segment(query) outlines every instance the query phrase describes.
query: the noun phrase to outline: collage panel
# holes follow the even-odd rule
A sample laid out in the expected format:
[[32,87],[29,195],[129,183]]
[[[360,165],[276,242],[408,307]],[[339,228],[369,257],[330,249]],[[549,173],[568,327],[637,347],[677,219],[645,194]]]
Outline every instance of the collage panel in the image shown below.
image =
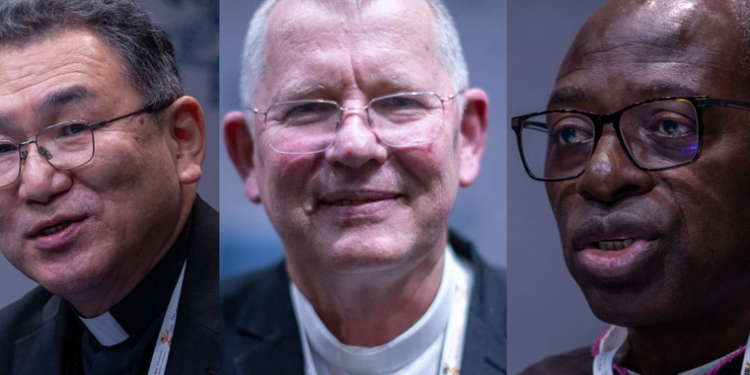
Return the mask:
[[509,374],[744,374],[750,371],[748,291],[750,255],[745,244],[748,203],[745,193],[750,185],[746,177],[750,84],[750,4],[746,1],[533,1],[509,3],[509,133],[517,142],[509,142],[508,271],[509,285],[508,338]]
[[508,145],[508,265],[509,288],[508,293],[508,342],[509,374],[516,374],[544,358],[591,344],[606,327],[592,313],[579,287],[570,275],[564,259],[558,227],[547,194],[544,182],[533,180],[526,171],[520,155],[516,134],[511,126],[510,117],[546,110],[560,66],[579,29],[592,14],[607,1],[603,0],[569,1],[539,1],[510,2],[508,6],[508,91],[508,121],[507,125]]
[[0,236],[0,358],[0,374],[50,375],[93,374],[218,374],[218,273],[219,269],[218,104],[218,2],[195,0],[17,0],[0,2]]
[[[256,16],[253,42],[245,46],[249,21],[261,1],[221,1],[221,111],[225,116],[221,171],[222,233],[222,372],[227,374],[272,373],[295,374],[383,373],[402,374],[505,374],[505,365],[505,251],[505,91],[505,2],[445,2],[444,10],[438,1],[288,1],[263,3],[268,17]],[[460,47],[448,23],[447,13],[455,21]],[[469,85],[462,70],[463,52],[468,68]],[[461,117],[457,110],[461,104],[467,108]],[[452,228],[448,247],[446,225]]]

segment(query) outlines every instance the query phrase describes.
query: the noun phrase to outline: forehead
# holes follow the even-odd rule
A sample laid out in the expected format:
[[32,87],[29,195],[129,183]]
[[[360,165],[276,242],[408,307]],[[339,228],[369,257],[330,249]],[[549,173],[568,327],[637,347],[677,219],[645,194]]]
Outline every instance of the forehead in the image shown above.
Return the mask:
[[610,2],[597,12],[580,31],[563,62],[549,107],[571,103],[587,105],[586,109],[604,113],[613,111],[635,102],[664,96],[699,95],[737,99],[740,94],[736,88],[741,52],[737,21],[729,5],[722,1],[684,0],[624,0]]
[[276,5],[270,16],[266,38],[266,66],[263,80],[272,91],[283,90],[288,86],[302,86],[314,91],[321,86],[341,90],[356,85],[365,90],[384,85],[407,86],[426,84],[431,78],[434,82],[435,71],[438,66],[438,50],[433,12],[425,0],[388,0],[366,1],[356,4],[339,0],[285,0]]
[[68,30],[57,35],[19,46],[2,47],[0,55],[0,112],[10,111],[24,104],[37,101],[42,95],[61,87],[79,85],[99,95],[106,96],[117,92],[121,94],[132,89],[125,82],[121,67],[121,58],[97,36],[86,30]]

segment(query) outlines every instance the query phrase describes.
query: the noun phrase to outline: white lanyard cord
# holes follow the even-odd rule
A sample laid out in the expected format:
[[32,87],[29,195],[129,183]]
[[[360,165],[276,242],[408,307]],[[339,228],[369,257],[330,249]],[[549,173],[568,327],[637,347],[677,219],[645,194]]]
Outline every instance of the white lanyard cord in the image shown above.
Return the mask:
[[186,261],[183,265],[181,273],[171,297],[168,307],[157,338],[156,344],[149,369],[148,375],[162,375],[165,373],[167,362],[171,347],[177,315],[177,309],[181,293],[186,266]]

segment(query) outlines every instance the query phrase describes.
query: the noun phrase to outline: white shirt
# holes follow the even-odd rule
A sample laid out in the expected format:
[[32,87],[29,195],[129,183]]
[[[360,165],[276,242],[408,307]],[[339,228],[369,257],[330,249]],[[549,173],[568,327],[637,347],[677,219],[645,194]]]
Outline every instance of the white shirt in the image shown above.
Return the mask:
[[[711,372],[716,367],[726,358],[734,353],[733,352],[706,364],[680,373],[677,375],[705,375]],[[612,326],[612,330],[601,339],[599,346],[600,353],[603,348],[612,347],[617,344],[614,341],[616,336],[614,331],[616,330],[627,336],[627,328],[616,326]],[[626,341],[626,343],[620,347],[615,356],[615,363],[621,363],[627,354],[629,347]],[[631,370],[627,370],[629,375],[639,375],[639,374]]]
[[456,278],[464,278],[469,291],[473,282],[473,275],[469,264],[458,259],[450,245],[446,249],[443,273],[438,291],[433,301],[425,313],[413,326],[390,342],[376,347],[360,347],[343,344],[326,328],[309,302],[292,282],[291,289],[293,306],[299,322],[303,346],[309,349],[315,369],[306,369],[306,374],[327,375],[382,375],[437,374],[440,366],[442,348],[448,323],[451,313],[451,302]]
[[123,342],[130,337],[111,314],[110,312],[107,312],[95,318],[88,319],[79,316],[79,318],[82,322],[101,345],[109,347]]

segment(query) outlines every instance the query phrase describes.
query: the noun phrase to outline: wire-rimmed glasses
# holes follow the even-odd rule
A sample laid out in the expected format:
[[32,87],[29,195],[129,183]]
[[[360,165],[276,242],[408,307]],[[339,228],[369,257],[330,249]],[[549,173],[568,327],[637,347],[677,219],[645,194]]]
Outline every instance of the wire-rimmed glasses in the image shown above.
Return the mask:
[[255,107],[253,113],[264,116],[265,129],[269,134],[269,143],[276,152],[287,154],[309,154],[325,151],[334,144],[336,133],[342,124],[344,111],[365,111],[371,128],[381,142],[392,147],[409,147],[428,144],[438,139],[444,128],[444,103],[456,98],[455,94],[444,99],[434,92],[409,92],[390,95],[373,99],[365,107],[344,108],[334,101],[322,100],[301,100],[287,101],[273,104],[264,113]]
[[621,145],[629,158],[639,169],[646,171],[657,171],[673,169],[693,163],[698,159],[702,146],[702,135],[698,108],[717,106],[750,110],[750,103],[704,97],[665,97],[636,103],[613,113],[603,115],[577,110],[550,110],[512,118],[512,127],[515,132],[524,167],[531,178],[542,181],[559,181],[573,179],[583,174],[601,136],[603,124],[611,124]]
[[51,125],[41,130],[34,138],[21,143],[17,143],[11,140],[4,139],[0,140],[0,188],[11,185],[19,179],[22,165],[28,157],[28,150],[21,150],[26,145],[35,144],[40,155],[53,167],[59,170],[68,170],[80,167],[90,162],[95,154],[95,142],[93,131],[104,126],[129,117],[145,113],[155,113],[171,105],[172,101],[149,105],[137,111],[108,120],[89,124],[83,120],[71,120]]

